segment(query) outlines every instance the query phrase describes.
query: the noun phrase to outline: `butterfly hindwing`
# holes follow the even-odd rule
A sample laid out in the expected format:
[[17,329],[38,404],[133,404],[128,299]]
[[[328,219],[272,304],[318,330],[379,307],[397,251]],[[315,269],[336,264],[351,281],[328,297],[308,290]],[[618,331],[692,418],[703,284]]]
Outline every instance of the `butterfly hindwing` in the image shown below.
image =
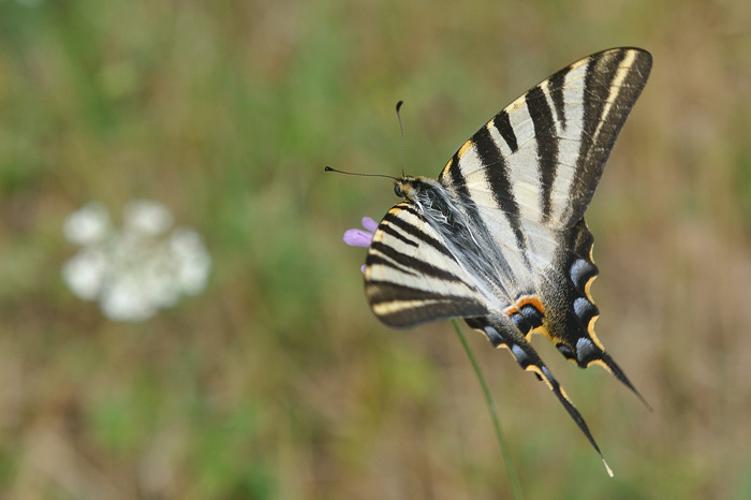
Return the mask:
[[465,318],[466,323],[472,328],[484,334],[494,347],[508,349],[521,368],[535,374],[539,380],[544,382],[564,407],[577,426],[600,456],[608,472],[612,477],[612,472],[602,456],[600,449],[591,433],[587,424],[562,387],[525,337],[527,330],[521,330],[505,317],[489,318]]
[[540,292],[542,301],[545,305],[545,332],[562,355],[582,368],[597,365],[602,367],[613,375],[636,395],[648,408],[650,406],[611,356],[607,352],[595,332],[595,324],[599,316],[599,310],[595,304],[591,294],[591,285],[597,277],[599,271],[592,258],[593,238],[583,218],[565,233],[556,261],[544,278]]
[[390,209],[377,228],[367,255],[365,267],[365,291],[372,310],[381,321],[392,327],[408,327],[427,321],[453,317],[480,316],[488,313],[482,297],[472,285],[466,271],[456,260],[446,246],[441,235],[434,230],[412,204],[403,202]]

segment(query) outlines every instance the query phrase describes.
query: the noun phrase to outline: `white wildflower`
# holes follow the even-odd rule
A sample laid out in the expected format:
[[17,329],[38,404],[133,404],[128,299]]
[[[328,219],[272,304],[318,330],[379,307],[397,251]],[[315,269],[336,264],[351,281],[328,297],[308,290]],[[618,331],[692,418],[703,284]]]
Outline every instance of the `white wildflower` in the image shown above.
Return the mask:
[[97,297],[104,283],[105,273],[107,266],[107,261],[105,255],[101,250],[93,248],[85,248],[63,265],[63,276],[74,294],[85,300],[95,300]]
[[165,232],[172,224],[173,220],[171,215],[167,209],[160,203],[148,200],[135,200],[127,204],[124,211],[124,222],[126,229],[130,229],[148,234],[155,235]]
[[65,236],[70,242],[80,245],[91,245],[102,241],[110,230],[110,222],[108,214],[105,207],[98,203],[93,202],[84,206],[67,217],[63,228]]
[[202,243],[201,239],[198,233],[192,230],[186,229],[177,229],[169,240],[170,247],[178,263],[178,273],[176,277],[178,282],[185,293],[194,294],[198,293],[206,286],[206,282],[211,265],[211,259]]
[[154,315],[157,310],[157,305],[152,303],[148,295],[144,294],[137,277],[125,274],[116,277],[110,285],[102,291],[100,299],[100,306],[105,315],[114,321],[143,321]]
[[211,259],[198,233],[192,229],[180,228],[170,231],[172,216],[164,206],[154,201],[138,200],[128,204],[124,212],[124,223],[121,231],[111,226],[105,209],[99,204],[90,204],[69,216],[63,229],[68,240],[84,247],[63,266],[63,278],[73,292],[82,299],[98,301],[105,316],[118,321],[141,321],[149,318],[162,308],[174,306],[184,294],[195,295],[205,288],[211,266]]

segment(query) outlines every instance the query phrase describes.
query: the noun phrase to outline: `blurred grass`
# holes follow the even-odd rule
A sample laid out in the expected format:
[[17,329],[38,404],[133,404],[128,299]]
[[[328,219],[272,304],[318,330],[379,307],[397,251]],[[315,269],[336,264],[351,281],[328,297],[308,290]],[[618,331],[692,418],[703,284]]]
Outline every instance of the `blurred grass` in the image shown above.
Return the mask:
[[[751,325],[751,172],[750,162],[751,8],[747,2],[550,2],[229,2],[0,0],[0,493],[5,498],[508,498],[509,493],[477,383],[447,324],[394,333],[377,324],[364,302],[358,269],[363,254],[340,245],[340,234],[366,214],[377,217],[395,201],[389,185],[378,181],[322,176],[323,164],[374,172],[398,173],[401,144],[392,104],[404,98],[407,171],[434,176],[457,146],[503,105],[553,71],[579,57],[610,46],[637,45],[651,50],[656,60],[651,80],[621,136],[589,214],[602,276],[593,290],[603,314],[597,326],[601,338],[657,410],[651,415],[602,372],[574,370],[544,343],[535,344],[588,420],[617,476],[608,480],[595,455],[547,391],[477,336],[470,339],[495,393],[526,498],[751,498],[751,432],[746,420],[751,410],[751,353],[746,338]],[[70,211],[95,198],[116,213],[134,196],[166,202],[179,222],[200,228],[215,262],[209,290],[144,324],[109,323],[93,305],[75,299],[60,281],[60,265],[74,250],[62,239],[61,222]]]

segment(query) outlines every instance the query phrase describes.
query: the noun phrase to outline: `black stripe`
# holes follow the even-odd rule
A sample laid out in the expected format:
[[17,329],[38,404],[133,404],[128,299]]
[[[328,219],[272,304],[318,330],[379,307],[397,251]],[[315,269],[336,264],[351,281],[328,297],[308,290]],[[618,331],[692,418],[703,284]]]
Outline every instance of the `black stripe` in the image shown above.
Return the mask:
[[[383,220],[398,227],[408,234],[429,245],[436,249],[440,253],[454,260],[453,256],[443,244],[434,238],[408,222],[391,213],[387,213]],[[419,213],[410,207],[404,209],[420,217]]]
[[[583,129],[576,170],[569,194],[571,201],[571,216],[574,221],[581,217],[593,194],[596,186],[601,176],[604,165],[623,122],[646,81],[646,75],[637,75],[636,89],[629,91],[622,89],[618,97],[624,96],[627,100],[612,104],[607,123],[603,124],[599,138],[593,136],[598,125],[603,119],[602,115],[610,90],[612,82],[616,75],[618,67],[627,54],[627,49],[615,53],[606,52],[593,55],[587,66],[584,85]],[[627,80],[635,73],[630,71]]]
[[419,245],[418,243],[410,239],[403,236],[397,231],[388,225],[381,225],[380,230],[389,235],[397,239],[410,246],[417,248]]
[[[487,127],[483,127],[475,133],[472,140],[475,145],[475,149],[482,165],[487,167],[490,166],[494,167],[498,166],[500,170],[505,170],[505,162],[500,150],[493,140]],[[496,170],[496,168],[487,168],[484,170]]]
[[[451,176],[453,189],[459,195],[462,207],[467,217],[473,226],[477,229],[480,239],[490,243],[495,241],[480,215],[476,204],[472,198],[466,186],[465,179],[459,167],[458,152],[452,158],[449,170]],[[500,271],[504,276],[514,276],[513,270],[510,267],[499,251],[498,254],[499,259],[495,259],[495,263],[501,268]],[[442,210],[443,213],[450,214],[449,210]],[[466,229],[459,227],[458,231],[466,231]],[[475,236],[470,235],[473,241]],[[452,220],[448,221],[453,224]]]
[[507,144],[513,153],[518,150],[517,138],[511,125],[509,116],[507,112],[504,110],[497,114],[493,121],[494,126],[496,127]]
[[425,222],[425,220],[423,214],[410,203],[405,203],[403,204],[397,205],[397,207],[406,211],[412,214],[419,219],[424,222]]
[[379,255],[372,254],[367,258],[368,266],[378,265],[378,264],[398,270],[398,271],[415,277],[421,276],[408,268],[402,266],[396,263],[389,259],[384,258]]
[[[503,160],[503,156],[490,135],[490,131],[488,131],[488,127],[483,127],[472,136],[472,141],[475,145],[475,150],[480,158],[480,163],[487,167],[489,166],[498,167],[503,170],[505,161]],[[494,168],[487,168],[484,170],[497,170]]]
[[551,193],[556,173],[558,158],[558,140],[551,109],[541,88],[537,86],[529,91],[526,95],[526,102],[534,127],[537,146],[537,153],[539,160],[539,178],[541,186],[541,200],[542,222],[550,220],[551,210]]
[[[433,277],[447,281],[458,282],[464,283],[461,279],[452,273],[439,268],[422,260],[400,253],[391,247],[386,245],[381,242],[373,242],[370,247],[373,250],[377,251],[401,265],[411,269],[420,274]],[[371,253],[366,260],[366,265],[369,265],[369,261]]]
[[470,299],[456,299],[430,303],[427,303],[390,313],[382,314],[378,317],[383,323],[393,328],[410,327],[418,324],[467,315],[487,314],[487,309],[479,303]]
[[573,251],[574,255],[591,262],[591,255],[594,242],[594,238],[587,226],[586,221],[582,218],[575,224],[564,238],[567,248]]
[[[583,152],[588,153],[591,147],[595,145],[592,141],[595,130],[602,119],[603,110],[611,89],[612,82],[616,75],[618,67],[628,52],[622,51],[615,54],[609,53],[607,59],[603,60],[604,54],[599,54],[592,58],[588,65],[585,77],[584,98],[584,115],[583,119],[584,137],[582,143],[582,148],[587,147]],[[586,154],[579,157],[586,157]]]
[[437,293],[432,291],[428,291],[384,280],[371,280],[367,283],[369,288],[368,294],[372,304],[376,304],[393,301],[424,300],[448,300],[467,299],[467,297]]
[[516,238],[517,244],[522,251],[526,249],[526,243],[521,228],[519,208],[514,197],[505,162],[500,150],[493,140],[487,127],[483,127],[472,137],[476,145],[476,150],[482,164],[492,166],[484,171],[487,180],[496,202],[506,215]]
[[451,183],[454,190],[465,196],[468,196],[468,192],[466,188],[465,181],[464,177],[459,166],[459,157],[457,152],[452,156],[451,163],[449,169],[449,173],[451,177]]
[[420,304],[392,313],[378,315],[379,319],[389,326],[398,327],[409,326],[429,321],[451,317],[480,316],[487,314],[487,308],[476,300],[470,297],[440,294],[381,280],[372,280],[367,283],[366,291],[371,306],[389,302],[410,301],[421,300],[434,302]]
[[562,129],[566,128],[566,120],[564,102],[564,88],[565,78],[571,68],[567,67],[559,71],[548,80],[548,91],[552,99],[557,119]]

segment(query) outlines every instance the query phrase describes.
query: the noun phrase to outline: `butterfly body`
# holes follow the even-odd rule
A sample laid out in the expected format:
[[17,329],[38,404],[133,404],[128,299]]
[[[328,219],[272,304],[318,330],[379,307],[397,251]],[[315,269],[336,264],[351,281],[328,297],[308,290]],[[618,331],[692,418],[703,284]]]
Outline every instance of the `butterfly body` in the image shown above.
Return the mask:
[[567,66],[539,84],[494,116],[457,150],[436,179],[406,176],[395,180],[394,192],[405,200],[390,209],[377,228],[365,262],[365,291],[374,314],[391,327],[406,327],[433,320],[461,317],[473,328],[483,333],[494,346],[507,348],[521,367],[536,374],[555,394],[594,447],[599,450],[581,416],[528,341],[535,332],[550,338],[562,355],[582,368],[596,364],[605,368],[638,395],[628,378],[604,349],[593,328],[599,314],[589,288],[599,272],[592,259],[593,239],[583,215],[592,197],[613,144],[651,69],[651,55],[642,49],[616,48],[594,54]]

